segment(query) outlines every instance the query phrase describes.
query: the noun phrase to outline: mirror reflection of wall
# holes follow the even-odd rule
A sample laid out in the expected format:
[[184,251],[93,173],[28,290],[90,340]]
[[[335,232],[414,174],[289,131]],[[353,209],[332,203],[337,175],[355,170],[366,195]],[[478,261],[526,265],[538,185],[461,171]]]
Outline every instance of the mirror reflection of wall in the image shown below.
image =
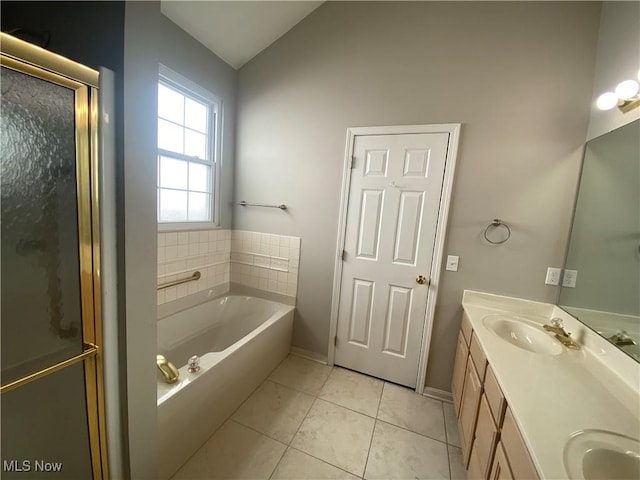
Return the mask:
[[[640,119],[587,142],[571,237],[564,271],[574,272],[575,287],[562,286],[558,304],[617,345],[624,351],[640,361]],[[565,275],[565,284],[570,279]]]

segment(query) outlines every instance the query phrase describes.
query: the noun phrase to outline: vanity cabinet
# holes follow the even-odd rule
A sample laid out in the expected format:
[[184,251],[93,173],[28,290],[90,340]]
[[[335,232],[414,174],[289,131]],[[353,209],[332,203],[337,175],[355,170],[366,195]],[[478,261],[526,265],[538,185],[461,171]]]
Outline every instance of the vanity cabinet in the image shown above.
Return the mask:
[[496,480],[511,479],[538,479],[535,467],[504,396],[482,347],[473,332],[465,313],[459,335],[452,384],[452,392],[458,421],[464,465],[467,469],[468,479]]

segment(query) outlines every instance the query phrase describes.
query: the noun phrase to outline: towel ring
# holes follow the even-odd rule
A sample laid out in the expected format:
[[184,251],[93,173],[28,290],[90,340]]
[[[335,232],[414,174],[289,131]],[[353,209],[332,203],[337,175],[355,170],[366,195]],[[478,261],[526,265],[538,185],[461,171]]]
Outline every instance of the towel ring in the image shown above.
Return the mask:
[[[490,243],[496,245],[505,243],[509,239],[511,235],[511,231],[509,226],[500,219],[494,219],[486,228],[484,232],[484,238]],[[490,229],[494,229],[500,227],[506,228],[507,232],[507,237],[500,241],[493,241],[488,238],[488,233]]]

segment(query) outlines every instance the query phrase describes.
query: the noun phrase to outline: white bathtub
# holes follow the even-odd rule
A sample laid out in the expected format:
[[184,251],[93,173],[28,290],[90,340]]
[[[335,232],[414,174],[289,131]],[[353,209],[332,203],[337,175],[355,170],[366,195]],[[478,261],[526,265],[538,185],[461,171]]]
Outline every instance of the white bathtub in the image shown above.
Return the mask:
[[[179,468],[214,432],[288,354],[290,346],[294,307],[253,297],[241,296],[226,296],[196,306],[158,320],[158,351],[179,368],[180,380],[172,385],[167,385],[159,374],[157,392],[159,447],[159,479],[169,479]],[[199,373],[188,373],[186,362],[193,354],[201,357]]]

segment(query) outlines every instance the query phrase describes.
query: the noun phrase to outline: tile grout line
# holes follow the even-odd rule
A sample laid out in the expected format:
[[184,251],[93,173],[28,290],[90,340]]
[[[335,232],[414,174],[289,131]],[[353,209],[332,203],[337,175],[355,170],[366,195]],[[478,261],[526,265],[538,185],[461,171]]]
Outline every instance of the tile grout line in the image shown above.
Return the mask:
[[289,446],[285,446],[285,448],[278,461],[274,467],[268,478],[271,480],[275,472],[277,471],[278,467],[282,461],[283,458],[287,451],[290,447]]
[[359,477],[351,472],[350,472],[339,466],[333,464],[327,461],[309,453],[292,446],[287,447],[294,450],[295,450],[303,454],[313,458],[321,462],[331,466],[344,472],[352,476],[354,476],[358,478],[362,478],[363,477]]
[[[353,473],[331,463],[292,446],[294,440],[298,434],[302,425],[308,417],[311,410],[318,400],[326,402],[339,408],[343,408],[353,413],[359,414],[374,420],[374,426],[372,431],[363,472],[360,478],[364,478],[370,455],[377,424],[378,421],[407,432],[415,434],[427,439],[432,440],[444,445],[447,451],[447,463],[450,479],[452,474],[449,450],[449,433],[447,428],[443,402],[438,400],[440,404],[441,417],[444,425],[445,440],[444,441],[384,420],[379,420],[380,409],[385,389],[388,382],[383,381],[382,387],[378,401],[375,417],[362,412],[321,397],[323,390],[336,370],[333,367],[330,372],[325,378],[318,390],[313,389],[318,393],[312,393],[290,386],[268,377],[262,382],[261,386],[268,381],[304,395],[312,397],[313,401],[305,414],[296,431],[287,444],[283,453],[280,457],[269,478],[271,479],[281,463],[284,456],[289,449],[293,449],[326,464],[352,475]],[[253,428],[234,420],[234,422],[251,429],[264,436],[284,445],[283,442]]]
[[[317,398],[313,395],[294,389],[287,385],[282,384],[273,380],[268,376],[234,412],[229,419],[230,421],[254,431],[259,434],[279,443],[286,447],[280,457],[269,477],[270,480],[276,471],[288,449],[291,448],[291,444],[312,407]],[[266,382],[270,382],[274,384],[288,389],[299,394],[303,394],[314,398],[314,400],[306,411],[304,416],[290,440],[286,443],[279,439],[274,438],[274,437],[251,426],[246,425],[238,420],[232,418],[239,409],[252,397],[254,393],[262,387]],[[278,368],[284,361],[284,359],[270,374]]]
[[373,442],[373,438],[375,435],[376,428],[378,420],[378,416],[383,395],[384,395],[384,389],[387,382],[383,382],[383,383],[378,404],[376,411],[376,416],[374,420],[374,426],[371,437],[367,453],[367,457],[365,463],[363,472],[361,478],[364,479],[370,455]]
[[246,428],[255,432],[267,438],[283,445],[286,447],[289,445],[265,433],[260,431],[253,427],[246,425],[242,423],[237,420],[229,418],[231,419],[227,420],[230,421],[242,427]]
[[[295,448],[290,445],[294,442],[293,441],[299,432],[302,425],[307,418],[311,410],[318,399],[317,395],[310,395],[305,392],[298,392],[314,397],[313,401],[310,405],[295,432],[292,436],[287,445],[283,453],[271,474],[270,473],[269,480],[270,480],[273,476],[285,455],[290,448]],[[330,372],[325,381],[319,391],[321,391],[332,372]],[[285,385],[283,385],[284,387],[291,388]],[[278,382],[271,382],[279,384]],[[293,389],[291,390],[298,391]]]
[[[315,360],[309,359],[290,352],[285,358],[269,375],[265,380],[269,380],[273,382],[291,389],[300,392],[317,398],[320,393],[324,387],[334,369],[334,368]],[[290,385],[285,384],[270,377],[271,376],[291,355],[296,357],[325,367],[329,367],[331,371],[324,380],[317,393],[312,393]]]
[[[291,445],[289,447],[302,453],[334,467],[349,474],[359,478],[363,478],[363,476],[358,476],[347,470],[324,459],[318,457],[308,452],[302,450]],[[313,403],[299,427],[291,441],[292,443],[300,428],[306,419],[309,413],[317,401],[325,401],[317,396]],[[366,461],[365,466],[366,468]],[[364,470],[363,473],[364,476]]]
[[328,367],[331,369],[329,373],[322,384],[322,385],[319,389],[317,394],[315,395],[317,399],[318,397],[321,393],[332,374],[336,371],[334,366],[330,366],[332,367]]
[[[234,411],[228,418],[227,421],[232,421],[237,424],[250,429],[266,437],[279,443],[284,444],[284,443],[269,436],[261,432],[238,421],[233,419],[233,416],[239,411],[241,407],[245,405],[262,386],[269,380],[269,376],[286,360],[286,356],[269,374],[251,393]],[[270,480],[285,454],[288,447],[285,443],[285,448],[269,477]]]
[[451,445],[451,443],[449,441],[449,429],[447,426],[447,417],[444,405],[444,402],[442,402],[442,409],[444,422],[445,432],[445,437],[447,445]]
[[294,434],[291,438],[287,446],[293,448],[291,445],[293,441],[299,432],[302,425],[307,418],[309,414],[309,413],[318,399],[316,395],[313,401],[310,405],[301,421],[296,430]]
[[[216,428],[212,434],[207,437],[207,438],[197,450],[183,463],[179,467],[171,478],[173,479],[178,472],[193,459],[193,458],[211,439],[215,435],[216,435],[227,422],[232,421],[237,424],[247,428],[251,428],[241,423],[236,421],[232,418],[235,414],[264,383],[268,378],[263,380],[248,396],[229,416],[225,418],[223,422]],[[286,357],[268,374],[270,375],[283,363]],[[262,432],[258,432],[258,433],[262,434]],[[257,432],[254,428],[253,430]]]
[[367,417],[376,420],[377,418],[378,417],[374,416],[355,410],[354,409],[324,398],[318,397],[317,398],[317,399],[331,404],[348,410],[354,413],[356,413]]
[[[291,440],[288,446],[288,449],[292,449],[309,456],[317,460],[340,470],[348,474],[361,479],[364,477],[364,470],[362,476],[355,475],[347,470],[324,459],[322,459],[300,449],[292,446],[293,441],[297,435],[302,425],[307,418],[311,410],[317,401],[323,401],[339,407],[347,409],[347,408],[325,400],[319,397],[328,380],[335,370],[335,367],[331,367],[331,371],[317,394],[313,395],[314,400]],[[349,410],[355,413],[360,413],[349,409]],[[375,422],[374,427],[375,429]],[[366,468],[366,461],[365,466]]]
[[394,424],[384,420],[378,419],[376,419],[376,421],[387,424],[388,425],[406,432],[414,434],[429,440],[437,442],[446,446],[448,446],[449,445],[445,442],[441,440],[422,434]]
[[443,418],[445,425],[445,430],[446,448],[447,460],[449,472],[449,480],[451,480],[452,476],[451,462],[451,458],[449,448],[449,438],[447,425],[446,418],[446,414],[444,408],[444,403],[442,403],[442,408]]
[[[393,426],[404,430],[421,436],[429,439],[437,441],[446,445],[450,445],[447,441],[446,424],[444,416],[443,402],[435,399],[431,399],[429,400],[438,401],[441,405],[442,415],[442,419],[444,423],[444,434],[445,441],[426,434],[414,430],[409,427],[404,426],[393,423],[388,420],[384,420],[379,418],[379,410],[377,414],[376,419]],[[385,386],[390,383],[385,381]],[[383,394],[384,396],[384,389]]]

